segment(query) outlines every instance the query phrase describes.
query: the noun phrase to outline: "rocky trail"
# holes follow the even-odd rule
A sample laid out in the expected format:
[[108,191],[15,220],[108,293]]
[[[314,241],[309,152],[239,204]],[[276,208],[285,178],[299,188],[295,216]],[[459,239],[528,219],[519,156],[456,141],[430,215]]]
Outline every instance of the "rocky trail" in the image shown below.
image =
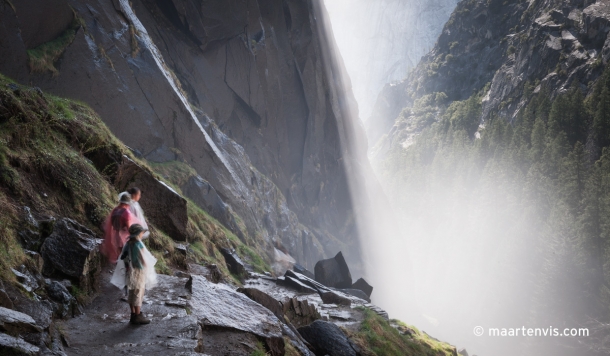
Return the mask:
[[[192,264],[189,273],[177,272],[175,276],[159,275],[159,284],[146,293],[142,310],[147,317],[152,320],[151,324],[139,326],[129,324],[129,310],[122,291],[110,284],[111,269],[105,269],[101,275],[101,287],[99,295],[83,310],[82,315],[59,324],[66,355],[144,354],[149,355],[248,355],[259,349],[261,342],[270,354],[284,354],[284,339],[303,354],[313,355],[296,329],[310,324],[316,320],[327,320],[333,325],[356,331],[363,318],[363,313],[358,307],[375,307],[362,299],[328,289],[324,298],[334,298],[334,303],[325,303],[319,293],[310,286],[315,282],[304,276],[290,271],[289,276],[278,279],[252,272],[241,288],[222,283],[214,284],[205,278],[207,267]],[[342,346],[351,346],[345,335]],[[292,279],[293,287],[285,284],[288,278]],[[276,315],[287,315],[282,323]],[[339,328],[333,327],[334,331],[342,333]]]

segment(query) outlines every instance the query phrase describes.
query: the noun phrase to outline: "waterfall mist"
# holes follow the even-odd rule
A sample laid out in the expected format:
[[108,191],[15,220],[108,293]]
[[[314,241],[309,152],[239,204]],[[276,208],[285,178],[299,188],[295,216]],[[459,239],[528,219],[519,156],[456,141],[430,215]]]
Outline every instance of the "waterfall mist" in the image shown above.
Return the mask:
[[[522,169],[511,157],[498,154],[491,161],[478,141],[457,134],[448,145],[438,144],[438,137],[431,134],[416,148],[404,146],[374,157],[371,163],[376,176],[368,175],[362,167],[369,164],[366,159],[360,162],[347,160],[352,197],[360,208],[358,214],[366,276],[374,287],[372,301],[388,311],[391,318],[397,318],[459,348],[465,347],[471,355],[561,355],[561,345],[579,341],[546,337],[535,338],[474,336],[473,329],[477,326],[483,327],[487,336],[488,328],[577,328],[574,315],[585,313],[578,306],[578,296],[565,291],[577,289],[573,257],[579,253],[574,248],[569,208],[555,204],[558,200],[546,191],[550,189],[544,177],[536,175],[535,170]],[[392,67],[392,57],[383,55],[376,40],[356,35],[370,31],[369,24],[357,20],[373,14],[386,2],[328,0],[326,4],[329,14],[324,20],[331,23],[337,43],[330,39],[329,47],[335,61],[345,61],[347,71],[337,78],[347,94],[353,88],[357,103],[343,103],[347,109],[346,125],[358,125],[358,106],[370,111],[380,88],[370,84],[370,76],[380,75],[370,63],[388,61]],[[357,152],[370,145],[364,137],[353,135],[353,139],[342,138],[342,147]],[[387,43],[410,40],[397,37],[384,38]],[[555,226],[548,225],[550,220],[558,222]],[[392,34],[390,20],[386,25]],[[383,81],[392,77],[384,74]],[[570,354],[570,346],[563,349]],[[395,75],[407,74],[400,70]]]

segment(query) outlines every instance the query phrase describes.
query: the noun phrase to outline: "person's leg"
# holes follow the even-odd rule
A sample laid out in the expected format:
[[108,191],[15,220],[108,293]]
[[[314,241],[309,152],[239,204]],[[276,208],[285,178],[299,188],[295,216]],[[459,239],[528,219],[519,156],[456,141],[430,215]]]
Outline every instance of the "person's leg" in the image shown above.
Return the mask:
[[138,307],[134,307],[134,309],[133,313],[138,314],[142,313],[141,312],[141,307],[137,306]]
[[141,312],[141,307],[143,299],[144,293],[144,289],[137,289],[135,290],[134,291],[134,303],[135,309],[136,315],[135,313],[134,323],[137,324],[143,325],[144,324],[149,324],[150,320],[144,317],[144,316]]

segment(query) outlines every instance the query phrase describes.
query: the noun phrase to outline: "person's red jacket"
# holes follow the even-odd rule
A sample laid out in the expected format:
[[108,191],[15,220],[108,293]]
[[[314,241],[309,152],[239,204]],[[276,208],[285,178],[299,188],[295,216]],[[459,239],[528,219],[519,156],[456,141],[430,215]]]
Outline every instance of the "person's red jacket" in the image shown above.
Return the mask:
[[128,238],[129,234],[128,230],[131,225],[138,222],[134,215],[130,212],[128,204],[120,204],[116,208],[115,207],[105,221],[103,228],[104,228],[104,240],[100,248],[101,253],[105,255],[111,263],[116,263],[117,260]]

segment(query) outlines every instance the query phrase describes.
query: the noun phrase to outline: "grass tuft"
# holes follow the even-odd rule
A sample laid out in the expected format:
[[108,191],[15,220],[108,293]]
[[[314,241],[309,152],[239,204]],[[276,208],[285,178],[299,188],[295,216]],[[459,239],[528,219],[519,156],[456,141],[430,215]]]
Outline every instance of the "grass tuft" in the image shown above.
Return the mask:
[[358,309],[364,312],[364,319],[360,326],[360,330],[355,333],[347,331],[350,337],[360,348],[363,355],[370,356],[451,356],[455,355],[455,347],[435,340],[415,328],[406,326],[406,324],[399,322],[396,323],[410,329],[414,333],[411,335],[403,335],[386,320],[368,308],[361,307]]
[[27,51],[29,59],[30,72],[35,73],[43,73],[50,70],[54,77],[58,75],[59,72],[55,65],[65,50],[73,41],[80,26],[80,21],[76,15],[70,27],[63,32],[60,36],[53,40],[45,43],[33,49]]

